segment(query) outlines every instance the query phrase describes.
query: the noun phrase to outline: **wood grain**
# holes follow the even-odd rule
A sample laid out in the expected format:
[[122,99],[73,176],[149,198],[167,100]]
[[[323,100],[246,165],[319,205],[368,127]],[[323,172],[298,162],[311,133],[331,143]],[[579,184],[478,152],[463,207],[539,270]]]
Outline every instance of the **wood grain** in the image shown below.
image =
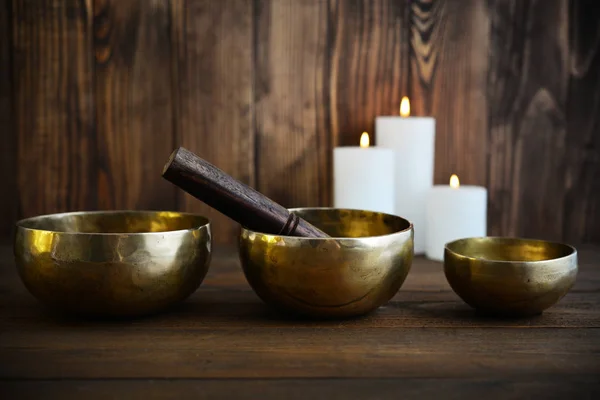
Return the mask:
[[321,186],[327,181],[322,174],[329,175],[328,168],[331,162],[331,147],[329,143],[325,95],[328,85],[325,72],[327,45],[327,2],[323,0],[317,1],[285,1],[257,0],[255,11],[255,89],[256,169],[258,190],[285,207],[298,207],[317,206],[330,197],[330,186]]
[[398,115],[401,98],[407,94],[409,74],[409,3],[390,0],[357,1],[331,0],[329,5],[330,63],[331,146],[358,146],[360,137],[363,131],[368,131],[373,142],[375,138],[374,125],[375,117],[382,115]]
[[18,209],[19,193],[17,189],[17,137],[14,130],[15,126],[13,106],[13,70],[11,45],[12,47],[12,19],[11,2],[5,1],[0,3],[0,181],[6,189],[4,195],[0,196],[0,242],[13,235],[14,229],[14,222],[18,217]]
[[307,399],[322,400],[339,399],[397,399],[400,392],[403,399],[428,399],[441,398],[451,400],[476,399],[482,398],[491,399],[517,400],[527,398],[561,399],[566,398],[597,398],[600,393],[600,388],[596,375],[589,374],[575,377],[561,378],[543,376],[468,378],[464,379],[424,378],[401,379],[393,378],[311,379],[241,379],[159,380],[140,379],[132,380],[76,380],[0,382],[0,394],[5,394],[10,398],[23,398],[27,399],[45,397],[51,394],[56,398],[65,399],[80,399],[84,397],[89,400],[110,398],[117,393],[124,398],[162,399],[169,398],[224,399]]
[[565,240],[576,243],[586,242],[591,243],[600,243],[600,23],[600,9],[597,3],[590,1],[576,0],[570,2],[570,42],[569,89],[567,105],[567,132],[565,161],[566,167],[566,190],[563,223]]
[[410,39],[412,54],[409,91],[411,102],[411,115],[436,117],[436,134],[434,182],[438,184],[448,184],[451,174],[457,174],[463,184],[486,185],[488,109],[486,99],[490,18],[484,2],[477,0],[460,1],[442,0],[438,1],[419,0],[411,2],[411,26]]
[[31,0],[16,1],[12,2],[14,92],[14,106],[18,155],[18,188],[14,188],[11,193],[18,191],[22,216],[28,216],[54,212],[93,208],[96,203],[96,175],[95,126],[93,82],[92,11],[91,1],[40,2]]
[[173,147],[171,75],[170,4],[168,0],[133,0],[127,1],[105,0],[94,0],[95,78],[98,150],[99,148],[98,179],[99,206],[104,209],[162,209],[171,210],[175,208],[175,188],[161,178],[162,167]]
[[[185,147],[245,184],[255,187],[255,161],[253,123],[253,91],[252,68],[253,46],[253,19],[252,2],[233,0],[214,1],[210,0],[173,1],[172,38],[175,55],[173,59],[173,86],[175,90],[175,113],[176,145]],[[189,195],[178,190],[179,207],[186,211],[202,213],[210,218],[214,241],[218,243],[233,243],[239,230],[238,224]]]
[[457,330],[453,329],[386,329],[372,328],[352,329],[290,327],[282,331],[247,327],[238,329],[178,330],[95,329],[87,331],[83,340],[80,332],[68,328],[48,331],[41,335],[36,332],[24,332],[19,335],[0,333],[2,341],[0,377],[6,379],[26,376],[33,379],[116,378],[297,378],[411,377],[482,378],[492,375],[501,376],[537,373],[552,376],[574,377],[600,371],[600,361],[596,355],[600,350],[600,329],[493,329],[493,335],[484,329]]
[[[236,288],[215,286],[208,283],[184,304],[164,314],[131,322],[128,326],[136,330],[170,330],[175,326],[183,330],[243,329],[251,326],[258,329],[286,330],[297,326],[358,331],[367,328],[390,329],[489,329],[501,328],[516,329],[557,329],[568,328],[579,329],[600,328],[600,317],[597,312],[598,302],[592,299],[598,296],[598,291],[592,293],[572,292],[565,299],[541,316],[535,318],[500,320],[479,315],[466,305],[452,292],[448,290],[439,293],[403,290],[385,306],[373,313],[362,318],[343,321],[313,321],[294,318],[270,309],[249,289],[245,281]],[[50,313],[36,302],[29,293],[20,291],[11,295],[12,299],[3,307],[4,329],[30,333],[58,329],[85,329],[95,327],[112,331],[121,329],[122,323],[109,321],[98,324],[93,321],[77,320]]]
[[582,247],[580,276],[572,292],[554,307],[538,317],[519,319],[484,318],[473,313],[451,292],[443,276],[441,263],[418,258],[404,286],[389,304],[367,317],[335,321],[317,321],[292,318],[269,311],[250,289],[241,271],[235,247],[220,247],[214,256],[208,276],[196,294],[181,306],[154,316],[125,321],[76,319],[52,314],[39,305],[20,283],[9,246],[0,246],[0,317],[3,322],[0,339],[0,394],[25,398],[44,396],[102,398],[107,394],[119,397],[144,396],[154,398],[190,396],[217,398],[295,397],[363,397],[369,393],[377,393],[379,398],[395,397],[400,390],[405,397],[430,397],[448,391],[461,398],[494,394],[502,398],[522,398],[529,394],[580,394],[584,396],[598,392],[600,337],[600,272],[596,267],[600,258],[600,248]]
[[60,0],[42,3],[31,0],[13,0],[0,5],[0,122],[3,128],[0,155],[3,187],[12,195],[0,198],[0,237],[7,239],[17,218],[53,212],[102,208],[184,209],[210,217],[216,244],[234,243],[240,225],[160,178],[160,171],[173,148],[183,146],[286,207],[332,205],[332,150],[335,146],[356,145],[363,130],[372,134],[374,116],[396,114],[401,96],[410,96],[413,115],[432,115],[437,119],[435,183],[446,184],[451,173],[458,174],[462,183],[488,186],[488,234],[526,236],[574,243],[600,243],[600,153],[598,112],[599,52],[598,8],[593,0],[464,0],[304,0],[300,1],[276,0]]
[[566,108],[567,96],[569,48],[568,43],[568,9],[566,0],[524,2],[516,1],[496,1],[491,3],[492,27],[491,36],[489,86],[490,128],[489,189],[490,203],[489,214],[491,234],[514,235],[558,240],[563,237],[565,185]]

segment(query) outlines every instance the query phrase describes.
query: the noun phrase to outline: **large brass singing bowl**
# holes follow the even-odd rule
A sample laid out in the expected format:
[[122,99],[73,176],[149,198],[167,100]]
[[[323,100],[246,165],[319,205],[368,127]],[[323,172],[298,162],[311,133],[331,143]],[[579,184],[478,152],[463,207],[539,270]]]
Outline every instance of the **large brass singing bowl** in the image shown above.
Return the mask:
[[211,235],[209,221],[202,216],[176,212],[132,211],[109,211],[105,212],[78,212],[48,215],[22,220],[17,223],[14,251],[19,274],[25,286],[37,299],[49,306],[70,313],[111,316],[129,316],[153,313],[184,300],[198,288],[207,273],[211,255]]
[[333,318],[357,316],[374,310],[392,298],[402,285],[410,269],[413,257],[413,227],[407,220],[393,215],[367,211],[325,208],[302,208],[290,210],[327,233],[333,238],[316,239],[265,234],[242,228],[240,238],[240,260],[247,280],[259,297],[266,303],[282,310],[317,318]]
[[456,294],[470,306],[485,313],[512,316],[525,316],[539,314],[559,301],[570,289],[574,284],[578,270],[577,251],[569,245],[538,240],[513,238],[484,237],[462,239],[448,243],[445,247],[444,269],[446,278]]

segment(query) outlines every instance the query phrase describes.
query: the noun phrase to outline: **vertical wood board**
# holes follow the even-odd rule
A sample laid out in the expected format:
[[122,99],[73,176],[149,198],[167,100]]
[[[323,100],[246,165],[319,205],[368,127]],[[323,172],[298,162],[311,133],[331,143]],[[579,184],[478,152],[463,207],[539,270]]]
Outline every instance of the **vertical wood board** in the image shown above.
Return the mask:
[[486,101],[489,35],[489,14],[484,2],[477,0],[458,1],[450,0],[418,0],[411,2],[411,23],[410,40],[412,53],[410,80],[411,115],[436,117],[436,137],[434,183],[439,184],[448,184],[451,175],[456,173],[463,184],[486,185],[488,107]]
[[[173,66],[173,76],[176,140],[174,145],[185,147],[244,183],[254,186],[255,170],[252,97],[253,90],[252,73],[252,28],[252,1],[225,0],[221,1],[201,0],[173,1],[172,39],[174,51]],[[187,211],[204,214],[210,219],[214,239],[219,243],[225,242],[232,243],[239,229],[239,225],[215,210],[177,188],[180,207]]]
[[564,240],[574,243],[600,243],[600,22],[600,4],[587,0],[572,0],[570,4],[569,12],[570,18],[570,30],[569,87],[567,106],[567,131],[565,160],[566,168],[566,191],[564,205]]
[[15,0],[12,5],[13,43],[13,61],[15,101],[16,131],[18,146],[18,188],[21,210],[24,216],[63,211],[69,211],[93,208],[96,204],[95,173],[96,158],[93,82],[92,27],[92,1],[80,1],[42,2],[30,0]]
[[409,22],[408,3],[389,0],[379,0],[373,1],[363,0],[353,1],[331,0],[329,20],[331,36],[330,45],[330,78],[331,126],[332,146],[358,146],[360,137],[363,131],[368,131],[373,144],[375,137],[374,126],[376,117],[383,115],[398,115],[401,98],[407,94],[409,71],[409,46],[408,42]]
[[172,150],[182,145],[287,207],[332,205],[332,153],[335,146],[356,146],[362,132],[368,131],[375,146],[374,120],[377,115],[397,115],[401,96],[410,96],[412,115],[436,117],[435,184],[447,184],[451,173],[459,174],[462,184],[487,185],[489,196],[489,235],[515,235],[579,243],[600,243],[600,31],[600,7],[592,0],[407,0],[62,0],[58,1],[12,0],[0,4],[0,169],[7,194],[0,199],[0,237],[8,238],[17,218],[55,212],[91,209],[179,209],[209,216],[216,243],[235,243],[239,225],[162,179],[162,168]]
[[97,142],[99,154],[98,175],[99,206],[104,209],[162,209],[171,210],[176,207],[175,188],[161,177],[162,169],[173,147],[173,133],[171,75],[170,4],[168,0],[127,0],[94,0],[95,75],[97,126]]
[[18,217],[18,210],[19,192],[17,188],[17,138],[15,130],[13,105],[13,72],[11,48],[12,44],[11,2],[5,1],[0,4],[0,180],[5,190],[0,197],[0,242],[12,235],[14,231],[14,222]]
[[330,152],[326,96],[328,85],[326,81],[327,43],[327,1],[281,1],[257,0],[255,12],[256,41],[254,70],[255,78],[255,110],[257,181],[258,190],[286,207],[306,207],[322,204],[321,199],[329,198],[329,186],[323,186],[327,181],[322,174],[329,175],[328,167]]
[[568,12],[566,0],[524,1],[491,1],[492,28],[491,35],[489,85],[490,133],[489,182],[490,205],[489,214],[491,228],[490,233],[497,235],[514,235],[558,240],[562,237],[565,182],[566,105],[568,76]]

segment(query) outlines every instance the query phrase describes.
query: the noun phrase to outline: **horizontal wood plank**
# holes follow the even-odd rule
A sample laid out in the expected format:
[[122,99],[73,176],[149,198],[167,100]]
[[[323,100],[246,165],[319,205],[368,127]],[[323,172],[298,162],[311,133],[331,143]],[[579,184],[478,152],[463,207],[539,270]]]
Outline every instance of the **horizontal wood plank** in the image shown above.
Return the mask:
[[111,398],[117,392],[124,398],[162,399],[167,398],[225,399],[298,399],[327,400],[340,398],[347,399],[362,399],[375,397],[379,399],[398,399],[399,394],[405,399],[414,398],[419,399],[442,398],[448,400],[462,400],[466,398],[500,398],[504,400],[531,398],[596,398],[600,393],[600,387],[596,375],[584,375],[563,379],[555,379],[544,377],[505,379],[500,378],[460,379],[451,380],[440,378],[418,379],[313,379],[309,380],[295,379],[248,379],[164,380],[78,380],[0,382],[0,393],[13,396],[8,398],[36,398],[45,397],[50,393],[63,400],[84,398],[88,400]]
[[17,277],[9,246],[0,249],[0,314],[4,323],[0,336],[0,380],[21,379],[151,379],[294,378],[434,378],[502,382],[509,386],[513,379],[560,376],[560,381],[585,377],[600,370],[600,275],[596,267],[600,254],[596,248],[581,248],[581,271],[576,287],[557,305],[538,317],[519,319],[496,319],[477,315],[450,290],[443,275],[442,264],[417,258],[404,288],[385,306],[367,317],[337,321],[315,321],[298,319],[275,313],[263,304],[248,286],[240,269],[234,248],[221,248],[216,251],[211,270],[204,284],[189,300],[168,312],[149,317],[125,321],[96,320],[92,321],[62,317],[48,312],[24,288]]
[[[128,322],[128,329],[140,331],[167,331],[175,329],[209,330],[217,328],[243,328],[248,326],[264,328],[315,327],[325,327],[335,329],[392,328],[550,328],[600,328],[600,316],[597,310],[600,306],[599,293],[570,294],[558,304],[540,316],[520,319],[501,319],[480,315],[466,305],[452,292],[433,293],[401,292],[390,302],[373,313],[361,318],[339,321],[316,321],[301,319],[276,312],[265,305],[251,291],[228,291],[204,290],[183,304],[165,313]],[[93,329],[107,332],[121,329],[123,321],[83,321],[51,314],[27,294],[23,294],[14,301],[0,307],[5,316],[4,327],[15,332],[39,332],[40,337],[49,332],[60,331],[64,329]]]
[[0,372],[2,378],[28,377],[42,379],[73,378],[234,378],[405,377],[421,378],[432,377],[459,378],[497,376],[520,376],[532,373],[570,377],[600,371],[600,329],[495,329],[491,332],[484,329],[461,330],[451,329],[407,329],[385,330],[370,328],[355,330],[291,327],[284,330],[256,328],[247,326],[236,329],[142,331],[123,328],[110,330],[87,329],[83,331],[69,328],[40,335],[36,332],[13,335],[0,334],[0,359],[4,360]]
[[[538,317],[519,319],[500,319],[482,316],[463,303],[446,282],[441,263],[416,258],[409,276],[401,289],[390,302],[373,313],[362,318],[340,321],[319,321],[302,320],[277,313],[266,306],[252,291],[242,272],[234,249],[225,247],[217,250],[207,277],[198,291],[182,304],[164,313],[146,318],[136,319],[127,325],[133,329],[167,330],[175,328],[187,329],[239,328],[251,325],[255,327],[285,328],[291,326],[345,328],[363,328],[367,327],[390,328],[402,327],[453,328],[499,327],[518,328],[580,327],[585,328],[600,327],[600,275],[595,267],[600,256],[600,252],[592,248],[580,250],[581,258],[578,279],[572,291],[557,304]],[[29,294],[17,277],[9,247],[0,248],[0,313],[4,318],[4,327],[21,331],[50,331],[67,328],[120,329],[122,322],[97,322],[76,320],[50,313]]]

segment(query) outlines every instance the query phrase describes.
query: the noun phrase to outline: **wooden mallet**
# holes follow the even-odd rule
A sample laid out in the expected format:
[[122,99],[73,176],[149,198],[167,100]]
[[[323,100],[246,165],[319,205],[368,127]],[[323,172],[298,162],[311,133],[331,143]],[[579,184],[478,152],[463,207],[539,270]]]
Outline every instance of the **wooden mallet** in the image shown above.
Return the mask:
[[240,224],[248,229],[264,233],[311,238],[326,238],[330,236],[259,192],[232,177],[213,165],[183,147],[179,147],[171,155],[163,170],[162,177]]

